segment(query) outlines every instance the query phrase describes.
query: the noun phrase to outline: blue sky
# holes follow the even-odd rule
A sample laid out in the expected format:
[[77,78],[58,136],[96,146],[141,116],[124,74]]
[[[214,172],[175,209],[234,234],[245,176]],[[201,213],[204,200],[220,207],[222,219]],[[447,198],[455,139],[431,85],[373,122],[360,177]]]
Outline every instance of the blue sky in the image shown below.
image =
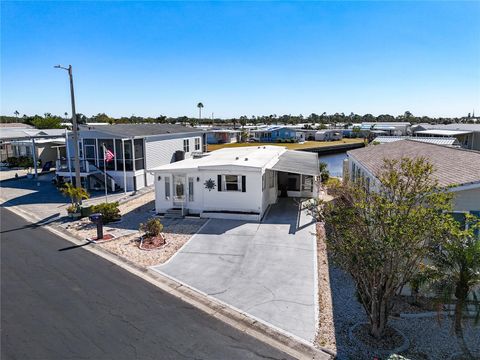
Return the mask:
[[16,110],[23,114],[70,113],[67,73],[53,68],[54,64],[73,65],[77,106],[77,111],[89,115],[104,112],[112,116],[197,115],[196,102],[203,101],[205,114],[222,117],[276,114],[345,113],[400,114],[407,110],[416,115],[445,116],[462,116],[474,109],[480,113],[480,2],[230,2],[19,2],[1,1],[1,114],[10,115]]

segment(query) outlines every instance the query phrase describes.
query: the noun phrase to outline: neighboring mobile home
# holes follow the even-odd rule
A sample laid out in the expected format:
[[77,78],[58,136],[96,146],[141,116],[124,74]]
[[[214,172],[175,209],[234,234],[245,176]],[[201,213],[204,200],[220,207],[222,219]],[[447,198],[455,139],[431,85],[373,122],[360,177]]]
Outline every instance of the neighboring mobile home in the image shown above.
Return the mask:
[[67,131],[64,129],[38,129],[30,127],[22,127],[16,126],[14,127],[2,127],[0,133],[0,161],[5,164],[8,158],[29,157],[32,159],[35,177],[38,171],[37,167],[38,163],[47,168],[53,167],[56,159],[65,155],[65,139]]
[[269,126],[265,127],[252,130],[250,132],[253,136],[255,138],[262,142],[301,142],[305,141],[305,134],[297,129],[285,126]]
[[313,140],[320,141],[335,141],[340,140],[344,137],[341,130],[320,130],[315,133],[315,139]]
[[313,197],[317,194],[316,181],[319,175],[318,156],[314,153],[287,150],[279,146],[253,146],[238,148],[225,148],[178,162],[148,169],[155,176],[156,206],[157,213],[168,213],[172,211],[181,211],[182,215],[186,213],[195,214],[205,217],[260,220],[270,204],[276,203],[278,196],[299,197]]
[[[104,172],[105,167],[103,145],[114,154],[114,160],[106,163],[107,181],[107,187],[111,190],[135,191],[154,183],[153,176],[146,171],[147,168],[152,168],[191,157],[195,153],[202,153],[205,149],[205,131],[179,125],[165,124],[117,124],[115,125],[89,126],[81,127],[79,133],[79,151],[82,185],[88,189],[99,189],[104,188]],[[75,173],[73,155],[73,135],[68,136],[67,160],[59,159],[57,163],[57,177],[74,179]]]
[[480,150],[480,124],[453,124],[439,124],[418,124],[411,127],[416,136],[438,138],[453,137],[457,139],[461,147],[472,150]]
[[236,143],[240,141],[241,131],[237,130],[227,129],[215,129],[207,131],[207,144],[223,144]]
[[412,158],[424,157],[434,166],[434,176],[440,187],[447,188],[455,194],[454,211],[480,211],[480,152],[409,140],[402,140],[354,150],[346,152],[348,156],[344,168],[344,178],[354,181],[363,177],[370,186],[374,186],[382,169],[384,159],[399,160],[405,157]]

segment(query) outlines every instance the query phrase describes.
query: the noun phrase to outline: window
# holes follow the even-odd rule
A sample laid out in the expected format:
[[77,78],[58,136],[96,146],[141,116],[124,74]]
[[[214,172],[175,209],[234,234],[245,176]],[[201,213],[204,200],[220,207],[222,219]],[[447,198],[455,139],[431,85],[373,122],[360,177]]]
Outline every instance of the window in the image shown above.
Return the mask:
[[306,175],[302,175],[302,191],[313,191],[313,176]]
[[184,139],[183,142],[183,151],[186,153],[190,152],[189,147],[189,139]]
[[246,192],[246,176],[238,175],[217,175],[217,188],[219,192],[224,191],[237,191]]
[[143,139],[135,139],[134,142],[134,146],[135,166],[135,170],[140,170],[144,169],[144,148]]
[[188,200],[190,201],[194,201],[194,179],[193,177],[189,177],[188,180]]
[[165,179],[165,198],[166,200],[170,200],[170,177],[166,176]]
[[195,151],[200,151],[200,138],[195,138]]
[[225,190],[228,191],[239,191],[240,189],[238,178],[238,176],[236,175],[225,175]]

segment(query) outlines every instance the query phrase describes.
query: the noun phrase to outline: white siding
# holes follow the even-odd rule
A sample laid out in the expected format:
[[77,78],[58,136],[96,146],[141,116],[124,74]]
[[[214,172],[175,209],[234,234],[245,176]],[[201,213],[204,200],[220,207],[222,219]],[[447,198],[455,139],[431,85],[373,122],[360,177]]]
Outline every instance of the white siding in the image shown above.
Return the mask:
[[[189,212],[198,214],[204,211],[226,211],[249,212],[263,213],[262,204],[263,195],[262,194],[260,168],[259,170],[239,173],[234,171],[208,172],[195,170],[186,172],[186,187],[187,201],[185,205]],[[162,213],[173,207],[173,187],[171,186],[171,196],[170,200],[165,200],[165,177],[169,175],[171,184],[173,184],[173,174],[166,172],[157,172],[155,180],[156,204],[156,211]],[[218,183],[217,176],[227,174],[246,176],[246,192],[218,191]],[[194,201],[188,201],[188,177],[194,177]],[[204,184],[208,179],[212,179],[216,184],[215,188],[210,191],[206,189]],[[157,180],[160,175],[161,179]]]
[[454,192],[454,211],[480,211],[480,188],[475,189],[465,190]]
[[[195,138],[200,138],[200,151],[202,151],[203,146],[202,135],[190,135],[188,136],[180,136],[168,139],[157,137],[145,138],[145,155],[146,169],[148,170],[163,165],[171,163],[175,161],[175,151],[183,151],[183,139],[189,139],[190,143],[190,152],[185,154],[185,158],[191,157],[193,152],[195,152]],[[147,178],[147,182],[149,186],[154,183],[154,177],[148,173]]]

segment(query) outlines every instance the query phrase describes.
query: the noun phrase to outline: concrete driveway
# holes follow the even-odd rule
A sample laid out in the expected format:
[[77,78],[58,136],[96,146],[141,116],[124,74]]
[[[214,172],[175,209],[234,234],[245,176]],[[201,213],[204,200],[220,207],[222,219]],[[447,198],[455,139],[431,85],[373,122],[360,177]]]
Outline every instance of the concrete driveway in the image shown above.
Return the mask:
[[280,199],[278,204],[273,205],[262,223],[212,219],[166,264],[155,266],[151,268],[216,298],[261,320],[310,342],[314,340],[317,321],[317,293],[315,225],[311,218],[291,199]]

